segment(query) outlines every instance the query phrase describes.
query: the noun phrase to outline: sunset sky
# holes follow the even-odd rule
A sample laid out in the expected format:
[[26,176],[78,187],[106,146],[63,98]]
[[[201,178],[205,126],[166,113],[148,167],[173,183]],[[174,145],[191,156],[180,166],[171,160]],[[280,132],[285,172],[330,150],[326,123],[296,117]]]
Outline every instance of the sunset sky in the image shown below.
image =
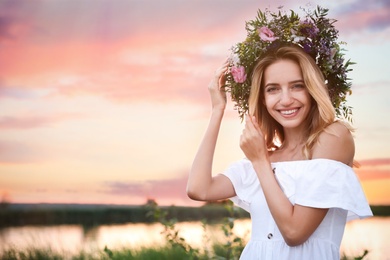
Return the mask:
[[[306,6],[304,1],[197,0],[55,0],[38,1],[2,0],[0,4],[0,195],[2,200],[14,203],[89,203],[144,204],[147,198],[154,198],[161,205],[199,205],[186,197],[185,188],[188,172],[209,119],[210,107],[207,85],[217,67],[228,56],[230,46],[245,39],[245,21],[255,18],[258,8],[275,10],[280,5],[299,12],[299,6]],[[321,0],[314,3],[330,9],[330,17],[337,19],[336,27],[340,30],[339,39],[348,43],[346,57],[357,63],[349,75],[353,81],[353,93],[347,103],[353,107],[357,159],[362,166],[356,170],[371,204],[390,204],[390,73],[389,69],[390,49],[390,2],[386,0],[347,0],[329,1]],[[223,171],[230,163],[243,157],[238,142],[243,126],[230,101],[217,146],[214,169],[215,173]]]

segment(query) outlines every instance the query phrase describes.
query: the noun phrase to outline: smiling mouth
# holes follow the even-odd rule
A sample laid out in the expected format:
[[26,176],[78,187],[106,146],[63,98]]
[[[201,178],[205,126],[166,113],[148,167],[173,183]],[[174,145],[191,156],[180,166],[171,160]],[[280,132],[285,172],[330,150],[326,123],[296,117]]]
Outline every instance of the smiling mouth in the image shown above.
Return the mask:
[[279,110],[279,111],[282,115],[286,115],[287,116],[292,115],[298,111],[300,109],[291,109],[289,110]]

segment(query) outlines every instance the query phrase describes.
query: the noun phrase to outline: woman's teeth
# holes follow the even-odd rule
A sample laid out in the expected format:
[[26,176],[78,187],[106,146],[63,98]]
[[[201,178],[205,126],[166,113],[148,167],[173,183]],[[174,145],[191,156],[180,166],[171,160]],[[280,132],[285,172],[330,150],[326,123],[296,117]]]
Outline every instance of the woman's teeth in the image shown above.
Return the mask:
[[286,115],[290,115],[296,112],[298,109],[294,109],[292,110],[285,110],[281,111],[283,110],[279,111],[282,113],[280,114]]

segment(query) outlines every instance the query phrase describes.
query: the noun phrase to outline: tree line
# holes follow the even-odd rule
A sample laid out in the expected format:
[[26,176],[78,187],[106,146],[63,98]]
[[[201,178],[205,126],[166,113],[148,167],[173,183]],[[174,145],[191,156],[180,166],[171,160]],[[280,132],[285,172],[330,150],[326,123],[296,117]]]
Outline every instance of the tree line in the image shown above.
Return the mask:
[[[149,214],[152,207],[156,207],[157,204],[152,200],[143,205],[137,206],[94,205],[65,205],[23,206],[14,206],[2,207],[0,210],[0,227],[20,226],[29,225],[49,225],[72,224],[77,224],[85,226],[94,226],[106,224],[139,223],[150,223],[155,222],[155,218]],[[168,218],[179,221],[197,221],[205,219],[209,222],[217,222],[230,214],[224,205],[224,203],[209,203],[199,207],[169,206],[157,206],[166,212]],[[246,218],[250,215],[243,210],[237,208],[234,213],[236,218]]]

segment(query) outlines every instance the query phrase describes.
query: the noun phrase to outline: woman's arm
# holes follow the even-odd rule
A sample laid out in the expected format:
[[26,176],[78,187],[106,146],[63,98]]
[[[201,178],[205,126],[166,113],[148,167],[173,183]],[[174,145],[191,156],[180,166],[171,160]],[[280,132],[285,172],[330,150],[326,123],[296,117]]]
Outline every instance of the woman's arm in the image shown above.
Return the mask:
[[[295,246],[304,243],[318,227],[327,213],[328,209],[312,208],[299,205],[292,205],[281,189],[273,173],[265,144],[263,135],[258,125],[255,120],[250,118],[247,122],[244,132],[241,138],[241,147],[248,158],[252,163],[257,174],[265,196],[268,206],[273,217],[286,242],[290,246]],[[350,137],[350,133],[341,127],[331,125],[329,129],[321,134],[319,139],[321,145],[315,146],[313,152],[314,158],[327,158],[344,162],[346,157],[353,157],[354,150],[353,141]],[[334,153],[335,149],[345,151],[342,153]]]
[[216,72],[215,76],[210,83],[208,88],[210,93],[212,104],[212,112],[209,124],[195,158],[190,172],[187,184],[187,194],[191,199],[204,201],[211,200],[216,200],[229,198],[235,196],[233,185],[228,178],[222,175],[218,175],[212,178],[212,168],[214,153],[222,119],[226,105],[226,92],[222,89],[225,82],[224,73],[227,72],[227,60]]

